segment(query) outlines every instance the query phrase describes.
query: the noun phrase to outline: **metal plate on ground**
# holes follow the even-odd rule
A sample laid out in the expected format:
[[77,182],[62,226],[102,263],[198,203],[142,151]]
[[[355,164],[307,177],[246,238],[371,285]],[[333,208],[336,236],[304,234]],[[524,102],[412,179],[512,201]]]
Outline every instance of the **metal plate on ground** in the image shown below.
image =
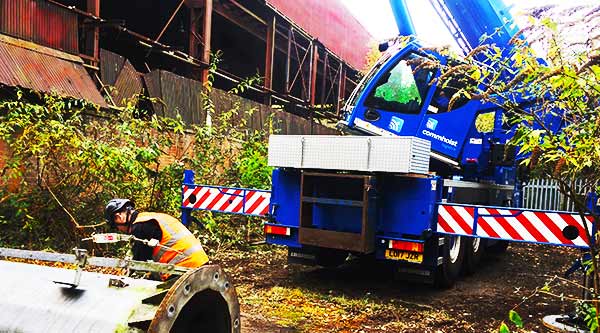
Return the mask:
[[305,135],[271,135],[269,141],[268,166],[314,169],[347,170],[352,171],[373,171],[403,173],[411,173],[428,174],[429,168],[430,142],[421,138],[411,137],[345,136]]

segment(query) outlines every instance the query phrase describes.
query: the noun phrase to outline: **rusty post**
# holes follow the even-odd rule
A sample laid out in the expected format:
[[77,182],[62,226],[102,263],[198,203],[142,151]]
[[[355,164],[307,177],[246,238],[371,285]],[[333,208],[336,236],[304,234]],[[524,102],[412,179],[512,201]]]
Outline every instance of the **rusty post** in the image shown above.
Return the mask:
[[[213,0],[204,0],[204,6],[203,29],[203,46],[202,55],[201,59],[203,63],[209,64],[210,62],[211,49],[212,19],[213,4]],[[202,72],[202,84],[207,83],[209,71],[206,67]]]
[[310,99],[310,105],[311,107],[315,105],[316,97],[315,99],[316,91],[316,87],[317,71],[319,55],[318,54],[318,46],[316,41],[311,49],[312,56],[312,60],[310,66],[310,79],[309,83]]
[[[93,36],[91,41],[92,45],[92,56],[94,60],[92,65],[97,67],[99,59],[99,27],[95,26],[93,29]],[[100,17],[100,0],[87,0],[87,11],[96,17]]]
[[198,26],[199,14],[198,9],[194,8],[190,8],[190,26],[189,31],[190,29],[188,45],[189,55],[194,58],[198,58],[198,43],[196,39],[198,32]]
[[267,26],[266,47],[265,56],[265,72],[264,87],[266,91],[265,100],[265,105],[270,105],[270,98],[272,89],[273,69],[273,65],[275,46],[275,40],[276,18],[274,15],[272,19]]
[[346,70],[343,63],[344,62],[340,62],[339,75],[338,95],[336,109],[336,116],[338,116],[339,118],[341,108],[345,98],[345,92]]
[[327,88],[326,88],[329,69],[328,63],[329,59],[327,50],[325,50],[325,55],[323,65],[323,70],[321,86],[321,105],[327,104],[326,103],[326,92]]
[[[199,59],[198,42],[199,42],[198,33],[199,31],[198,22],[201,17],[199,10],[196,8],[190,8],[190,22],[188,52],[189,56],[195,59]],[[199,71],[197,67],[192,70],[192,78],[197,80],[201,80],[201,71]]]
[[290,93],[290,85],[289,87],[290,82],[291,58],[291,45],[292,41],[293,27],[290,27],[288,31],[288,36],[287,41],[288,39],[287,52],[286,70],[285,81],[285,93],[288,94]]

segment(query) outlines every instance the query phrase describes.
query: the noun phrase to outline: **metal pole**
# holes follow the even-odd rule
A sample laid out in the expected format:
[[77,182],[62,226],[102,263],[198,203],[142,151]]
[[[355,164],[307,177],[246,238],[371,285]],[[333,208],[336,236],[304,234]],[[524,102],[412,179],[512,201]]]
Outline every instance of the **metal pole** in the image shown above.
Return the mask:
[[317,77],[318,57],[319,59],[318,51],[318,47],[316,43],[313,43],[313,47],[311,49],[312,60],[310,66],[310,79],[309,83],[310,99],[310,106],[314,106],[316,99],[316,81]]
[[[93,29],[92,50],[92,56],[94,59],[94,65],[96,65],[99,60],[99,27],[95,26]],[[87,11],[96,17],[100,17],[100,0],[87,0]]]
[[[204,9],[203,32],[203,46],[202,61],[206,64],[210,64],[211,44],[212,13],[213,7],[213,0],[204,0]],[[208,80],[208,76],[209,72],[207,67],[202,72],[202,83],[206,83]]]
[[346,71],[343,62],[340,61],[340,66],[339,73],[340,71],[339,79],[338,94],[336,112],[336,116],[338,116],[339,117],[343,102],[344,102],[345,96],[345,85]]
[[285,93],[288,94],[290,93],[290,85],[289,87],[291,60],[291,46],[292,40],[291,42],[293,31],[293,27],[290,27],[288,31],[288,36],[287,57],[286,65],[285,86]]
[[323,67],[321,87],[321,103],[322,105],[326,104],[326,89],[328,70],[329,70],[328,65],[328,60],[329,60],[327,51],[325,51],[325,55]]
[[267,91],[265,97],[265,104],[270,105],[270,96],[272,89],[273,65],[274,54],[275,48],[275,36],[276,22],[276,18],[274,15],[270,23],[267,27],[266,45],[265,64],[265,77],[264,86]]

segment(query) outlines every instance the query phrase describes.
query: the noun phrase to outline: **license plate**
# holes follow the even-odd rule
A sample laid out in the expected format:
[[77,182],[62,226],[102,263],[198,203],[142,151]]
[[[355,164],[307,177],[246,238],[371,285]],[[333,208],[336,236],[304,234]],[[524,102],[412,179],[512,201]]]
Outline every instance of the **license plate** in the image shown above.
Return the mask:
[[386,259],[406,261],[414,263],[422,263],[423,259],[423,254],[414,252],[402,251],[394,249],[386,249],[385,253],[385,257]]

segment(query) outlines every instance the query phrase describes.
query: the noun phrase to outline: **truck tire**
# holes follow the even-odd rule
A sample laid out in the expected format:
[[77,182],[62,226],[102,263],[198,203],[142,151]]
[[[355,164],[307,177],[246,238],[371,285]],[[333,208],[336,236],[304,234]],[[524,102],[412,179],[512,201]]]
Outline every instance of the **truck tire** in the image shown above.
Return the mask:
[[481,261],[485,251],[486,245],[486,240],[479,238],[470,238],[472,237],[466,239],[466,251],[464,265],[466,275],[467,274],[473,274],[476,270]]
[[435,286],[439,288],[447,288],[452,287],[460,275],[465,257],[465,238],[460,236],[444,236],[444,243],[441,248],[441,253],[443,257],[443,263],[437,267],[435,277]]
[[320,248],[317,252],[315,256],[315,261],[317,265],[328,268],[334,268],[339,266],[343,264],[346,260],[349,252],[335,249]]

